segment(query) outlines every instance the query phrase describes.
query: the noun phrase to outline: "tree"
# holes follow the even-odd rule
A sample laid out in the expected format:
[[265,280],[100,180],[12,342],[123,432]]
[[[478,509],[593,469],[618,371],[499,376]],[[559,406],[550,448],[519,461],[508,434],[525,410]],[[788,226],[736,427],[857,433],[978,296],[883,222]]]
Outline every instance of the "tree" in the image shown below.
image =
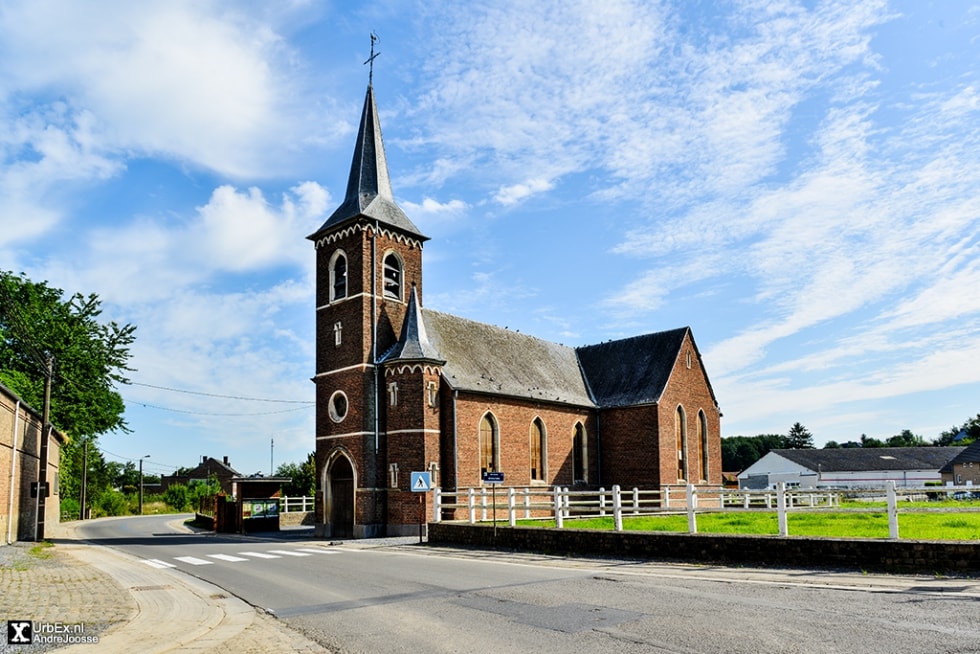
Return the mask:
[[[954,426],[950,429],[941,433],[935,444],[940,446],[959,445],[968,445],[980,439],[980,413],[976,417],[968,419],[960,426]],[[959,441],[954,442],[954,439],[961,433],[965,433],[965,438]]]
[[40,410],[43,402],[46,360],[49,356],[54,358],[54,376],[51,399],[51,422],[76,438],[86,438],[114,430],[127,431],[123,401],[112,385],[127,383],[129,347],[135,340],[135,327],[129,324],[121,326],[114,322],[100,324],[101,302],[96,294],[85,296],[77,293],[65,302],[62,290],[49,287],[46,282],[36,283],[8,272],[0,272],[0,379],[33,407]]
[[886,442],[886,446],[891,447],[920,447],[929,445],[922,436],[914,434],[911,430],[905,429],[897,435],[890,437]]
[[724,471],[742,471],[757,461],[770,451],[774,449],[787,449],[787,440],[785,436],[777,434],[760,434],[755,436],[736,436],[722,438],[722,466]]
[[787,437],[788,449],[813,449],[814,447],[812,434],[800,423],[796,422],[791,428]]
[[[123,415],[125,407],[121,396],[113,385],[127,383],[129,348],[135,339],[135,327],[128,324],[121,326],[115,322],[100,323],[101,302],[96,294],[85,296],[78,293],[65,300],[63,291],[9,272],[0,272],[0,380],[36,410],[42,410],[48,358],[53,359],[53,370],[50,409],[51,423],[72,437],[62,449],[61,474],[61,496],[72,498],[78,496],[83,444],[95,442],[98,435],[113,430],[128,431]],[[95,462],[97,475],[88,477],[89,496],[94,497],[110,484],[104,461],[94,446],[88,449],[90,470]]]
[[315,495],[315,453],[310,453],[303,464],[289,463],[280,464],[275,472],[275,476],[291,478],[291,483],[282,485],[282,492],[284,496],[306,497]]

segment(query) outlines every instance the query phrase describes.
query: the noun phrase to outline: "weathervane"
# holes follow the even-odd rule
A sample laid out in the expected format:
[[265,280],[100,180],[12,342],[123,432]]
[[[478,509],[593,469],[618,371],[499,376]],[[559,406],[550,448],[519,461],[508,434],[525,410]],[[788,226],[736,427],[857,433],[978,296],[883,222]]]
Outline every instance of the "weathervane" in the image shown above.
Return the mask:
[[369,86],[373,86],[373,63],[375,58],[380,55],[381,52],[375,53],[374,48],[376,42],[380,40],[376,34],[372,32],[370,36],[371,42],[371,53],[369,58],[363,64],[369,64]]

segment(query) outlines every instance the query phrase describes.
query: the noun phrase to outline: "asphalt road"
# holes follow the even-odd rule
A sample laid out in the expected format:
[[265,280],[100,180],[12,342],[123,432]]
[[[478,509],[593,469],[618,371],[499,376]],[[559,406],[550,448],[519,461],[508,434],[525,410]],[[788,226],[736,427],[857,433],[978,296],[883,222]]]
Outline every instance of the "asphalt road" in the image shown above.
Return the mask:
[[171,566],[212,583],[267,611],[329,648],[342,652],[432,653],[437,652],[617,652],[751,653],[770,652],[856,652],[869,653],[980,652],[980,582],[975,580],[860,575],[797,570],[750,570],[605,560],[587,560],[429,548],[400,541],[354,541],[333,545],[320,541],[176,534],[165,525],[173,515],[91,523],[81,528],[80,535],[99,544],[116,547],[143,560],[133,565]]

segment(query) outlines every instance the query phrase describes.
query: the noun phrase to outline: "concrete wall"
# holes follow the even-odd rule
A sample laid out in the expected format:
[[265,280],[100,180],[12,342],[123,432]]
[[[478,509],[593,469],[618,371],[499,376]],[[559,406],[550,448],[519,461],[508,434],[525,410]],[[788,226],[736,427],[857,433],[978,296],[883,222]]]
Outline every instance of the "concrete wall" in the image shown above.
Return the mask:
[[975,574],[980,567],[980,545],[976,541],[958,542],[864,539],[850,539],[731,535],[601,531],[562,529],[497,527],[495,540],[493,526],[452,523],[433,523],[428,525],[429,544],[502,548],[562,555],[593,555],[640,559],[764,566],[821,567],[933,574],[939,572]]

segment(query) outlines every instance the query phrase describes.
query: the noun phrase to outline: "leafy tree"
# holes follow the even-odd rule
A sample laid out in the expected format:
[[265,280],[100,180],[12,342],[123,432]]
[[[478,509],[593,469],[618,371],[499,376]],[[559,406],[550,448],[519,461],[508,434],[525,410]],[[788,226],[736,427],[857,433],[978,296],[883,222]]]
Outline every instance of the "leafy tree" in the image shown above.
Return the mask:
[[[63,291],[9,272],[0,272],[0,380],[38,411],[42,410],[48,360],[53,361],[50,412],[52,423],[72,438],[62,450],[61,473],[61,495],[68,497],[78,497],[82,463],[82,449],[85,442],[94,444],[99,434],[114,430],[128,431],[123,415],[125,404],[113,385],[127,383],[129,348],[135,339],[135,326],[100,322],[101,302],[96,294],[84,295],[77,293],[66,300]],[[89,496],[94,498],[111,484],[105,462],[95,447],[89,447]]]
[[315,466],[315,453],[310,453],[303,464],[289,463],[282,464],[276,469],[275,476],[288,477],[293,481],[287,484],[283,484],[281,489],[284,496],[311,496],[315,494],[316,471]]
[[886,446],[891,447],[920,447],[930,445],[922,436],[914,434],[911,430],[905,429],[897,435],[890,437],[886,442]]
[[190,506],[191,500],[191,496],[188,487],[182,484],[171,484],[162,494],[163,499],[166,504],[179,512],[187,511]]
[[[955,426],[941,433],[935,444],[940,446],[959,445],[967,445],[980,440],[980,413],[977,416],[966,421],[960,426]],[[966,437],[962,440],[954,443],[954,439],[962,432],[965,432]]]
[[790,449],[813,449],[814,447],[812,434],[799,422],[796,422],[791,428],[787,437],[787,447]]
[[784,449],[788,448],[786,436],[775,434],[761,434],[754,436],[736,436],[722,438],[722,466],[725,471],[741,471],[753,464],[773,449]]
[[862,434],[860,438],[861,447],[868,448],[879,448],[887,446],[884,442],[877,438],[869,437],[865,434]]

